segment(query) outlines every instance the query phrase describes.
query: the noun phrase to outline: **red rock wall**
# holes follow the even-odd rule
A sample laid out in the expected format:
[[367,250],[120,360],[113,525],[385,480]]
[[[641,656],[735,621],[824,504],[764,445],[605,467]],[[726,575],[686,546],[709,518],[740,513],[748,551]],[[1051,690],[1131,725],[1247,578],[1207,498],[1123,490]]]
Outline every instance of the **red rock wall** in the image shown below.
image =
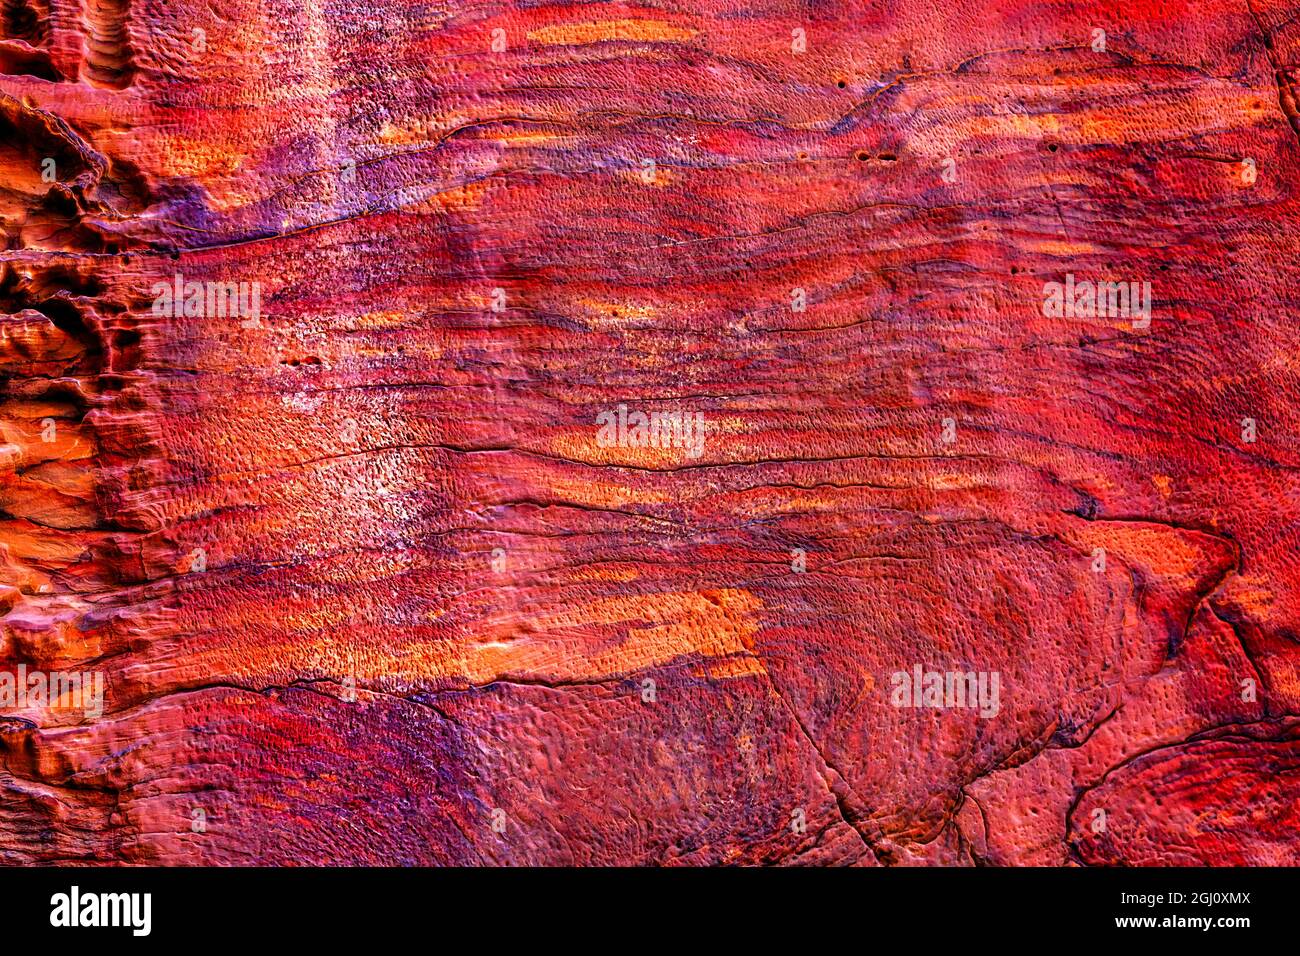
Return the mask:
[[[1297,189],[1300,13],[1286,2],[581,4],[508,5],[6,0],[0,8],[0,363],[1,670],[101,675],[103,713],[48,699],[0,709],[0,860],[7,863],[910,864],[1300,864],[1300,651]],[[1131,314],[1051,314],[1044,288],[1067,277],[1151,283],[1150,324]],[[997,707],[912,706],[894,690],[913,670],[997,675]],[[700,415],[704,432],[640,447],[605,442],[597,417],[620,407]],[[256,317],[161,307],[159,285],[257,282]]]

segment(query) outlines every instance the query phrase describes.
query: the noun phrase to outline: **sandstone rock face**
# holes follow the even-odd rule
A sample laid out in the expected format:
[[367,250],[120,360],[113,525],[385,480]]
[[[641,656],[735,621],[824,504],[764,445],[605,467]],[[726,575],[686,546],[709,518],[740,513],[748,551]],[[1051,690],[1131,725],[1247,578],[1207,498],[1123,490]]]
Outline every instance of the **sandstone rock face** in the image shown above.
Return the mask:
[[0,403],[0,672],[0,862],[126,864],[1300,864],[1300,772],[1300,355],[1298,232],[1300,16],[1282,0],[1091,2],[561,4],[5,0],[0,16]]

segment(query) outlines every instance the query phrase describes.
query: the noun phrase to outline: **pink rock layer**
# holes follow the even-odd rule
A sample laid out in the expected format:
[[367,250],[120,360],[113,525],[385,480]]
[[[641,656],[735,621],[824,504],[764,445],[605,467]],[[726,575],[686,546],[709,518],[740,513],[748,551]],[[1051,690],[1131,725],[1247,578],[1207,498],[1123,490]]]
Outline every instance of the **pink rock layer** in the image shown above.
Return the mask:
[[[1299,427],[1297,18],[1278,0],[1188,2],[597,4],[231,3],[13,0],[0,11],[1,608],[0,673],[89,676],[105,688],[98,708],[66,690],[0,706],[0,862],[90,864],[1300,864]],[[1054,286],[1135,282],[1133,300],[1054,307]],[[920,674],[976,675],[977,701],[908,686]],[[664,426],[639,444],[638,412]]]

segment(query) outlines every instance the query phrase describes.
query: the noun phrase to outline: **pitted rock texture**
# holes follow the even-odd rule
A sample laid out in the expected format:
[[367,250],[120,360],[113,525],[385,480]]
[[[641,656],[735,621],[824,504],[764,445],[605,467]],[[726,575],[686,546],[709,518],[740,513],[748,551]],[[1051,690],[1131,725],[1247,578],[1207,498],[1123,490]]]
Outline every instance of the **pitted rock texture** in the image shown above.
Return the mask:
[[[0,430],[0,671],[96,673],[106,684],[102,714],[31,699],[0,711],[0,861],[12,864],[1299,864],[1300,732],[1300,428],[1298,8],[1284,2],[926,3],[467,4],[6,0],[0,13]],[[916,669],[997,675],[996,707],[899,707],[897,678]],[[1050,313],[1045,287],[1074,280],[1150,283],[1150,315]],[[599,417],[620,410],[698,415],[700,438],[638,446],[604,440]],[[232,310],[158,305],[176,281],[257,291]]]

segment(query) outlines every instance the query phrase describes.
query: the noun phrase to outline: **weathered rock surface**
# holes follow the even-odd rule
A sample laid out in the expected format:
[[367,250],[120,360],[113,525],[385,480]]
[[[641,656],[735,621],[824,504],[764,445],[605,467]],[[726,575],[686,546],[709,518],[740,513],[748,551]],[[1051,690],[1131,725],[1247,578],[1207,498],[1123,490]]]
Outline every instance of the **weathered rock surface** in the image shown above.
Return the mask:
[[[0,18],[0,364],[0,666],[103,675],[102,714],[47,701],[0,709],[0,861],[11,863],[1083,864],[1300,863],[1300,571],[1300,329],[1297,298],[1300,15],[1286,2],[934,3],[467,4],[6,0]],[[895,706],[894,677],[916,669],[998,675],[997,708]],[[1044,285],[1076,280],[1151,283],[1150,325],[1128,315],[1046,314]],[[704,441],[633,447],[603,442],[596,417],[619,407],[701,415]],[[255,315],[154,307],[178,274],[184,282],[258,284]]]

